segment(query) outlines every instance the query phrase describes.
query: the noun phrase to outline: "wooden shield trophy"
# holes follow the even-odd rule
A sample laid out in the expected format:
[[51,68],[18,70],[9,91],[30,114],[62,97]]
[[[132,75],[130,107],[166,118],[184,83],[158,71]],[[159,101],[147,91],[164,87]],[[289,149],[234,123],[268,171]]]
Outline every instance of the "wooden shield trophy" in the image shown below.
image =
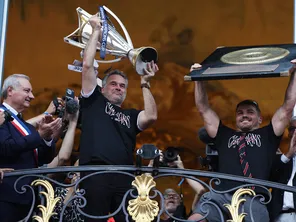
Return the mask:
[[207,58],[201,63],[202,68],[193,71],[184,77],[185,81],[215,80],[224,79],[260,78],[273,77],[289,76],[290,73],[294,65],[290,61],[296,58],[296,44],[283,44],[281,45],[251,46],[245,47],[219,47]]

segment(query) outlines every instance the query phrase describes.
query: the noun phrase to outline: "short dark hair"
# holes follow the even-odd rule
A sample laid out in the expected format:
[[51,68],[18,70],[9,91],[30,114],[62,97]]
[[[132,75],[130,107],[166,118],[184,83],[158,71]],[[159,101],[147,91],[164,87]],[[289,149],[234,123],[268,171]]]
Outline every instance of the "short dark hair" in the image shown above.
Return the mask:
[[261,113],[261,111],[257,102],[253,100],[244,100],[240,102],[239,102],[236,107],[236,112],[237,110],[239,107],[239,106],[244,105],[251,105],[255,107],[258,113]]
[[128,79],[126,75],[121,71],[117,69],[115,69],[110,71],[104,76],[104,78],[102,80],[102,87],[104,87],[106,85],[107,81],[108,78],[113,75],[117,75],[121,76],[125,79],[126,83],[126,88],[128,84]]

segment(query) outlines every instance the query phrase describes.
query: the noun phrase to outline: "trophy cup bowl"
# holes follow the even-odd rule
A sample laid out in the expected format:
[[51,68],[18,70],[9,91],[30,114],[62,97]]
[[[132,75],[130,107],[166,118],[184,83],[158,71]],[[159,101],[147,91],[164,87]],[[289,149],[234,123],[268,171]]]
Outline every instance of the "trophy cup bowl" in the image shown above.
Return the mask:
[[[156,49],[152,47],[146,47],[134,48],[130,37],[126,29],[122,23],[116,15],[109,9],[105,6],[103,6],[104,11],[105,11],[114,18],[121,27],[125,36],[125,39],[117,32],[110,20],[107,20],[108,24],[108,33],[105,52],[110,55],[115,56],[115,58],[110,60],[95,60],[99,63],[110,63],[117,62],[127,57],[130,61],[136,70],[139,75],[144,75],[144,68],[146,68],[148,63],[152,61],[157,62],[158,56]],[[65,42],[80,48],[84,49],[87,43],[92,32],[92,28],[88,21],[93,16],[82,9],[79,6],[76,10],[78,15],[79,23],[79,27],[72,33],[63,39]],[[98,40],[97,46],[97,50],[100,51],[102,47],[102,43]],[[98,15],[101,19],[102,15],[99,11]],[[102,27],[102,33],[103,31],[103,25]]]

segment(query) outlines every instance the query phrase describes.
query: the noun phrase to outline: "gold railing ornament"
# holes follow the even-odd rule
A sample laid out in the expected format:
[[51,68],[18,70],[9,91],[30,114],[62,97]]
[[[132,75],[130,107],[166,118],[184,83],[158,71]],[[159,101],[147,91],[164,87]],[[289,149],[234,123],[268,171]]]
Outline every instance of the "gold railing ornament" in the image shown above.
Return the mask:
[[54,198],[54,191],[52,186],[49,182],[45,180],[37,179],[32,182],[31,185],[37,186],[41,185],[41,186],[45,187],[46,191],[41,191],[40,194],[42,194],[45,196],[46,200],[46,207],[42,205],[37,205],[38,209],[40,209],[42,216],[43,217],[37,216],[33,216],[32,219],[37,221],[40,222],[48,222],[51,217],[52,216],[58,214],[54,212],[53,213],[54,208],[58,201],[62,200],[61,199],[60,197]]
[[132,183],[133,186],[137,189],[138,193],[138,197],[129,201],[127,210],[134,221],[139,222],[149,222],[153,221],[156,216],[157,216],[159,211],[158,202],[150,199],[149,194],[150,190],[156,186],[156,183],[151,175],[142,174],[141,176],[136,176],[134,181]]
[[234,194],[231,201],[231,204],[224,204],[224,205],[230,212],[232,219],[226,221],[229,222],[242,222],[244,218],[244,217],[248,214],[244,213],[239,214],[239,210],[240,204],[246,201],[246,199],[245,198],[241,198],[242,195],[251,195],[255,196],[256,194],[254,191],[254,190],[247,188],[239,188]]

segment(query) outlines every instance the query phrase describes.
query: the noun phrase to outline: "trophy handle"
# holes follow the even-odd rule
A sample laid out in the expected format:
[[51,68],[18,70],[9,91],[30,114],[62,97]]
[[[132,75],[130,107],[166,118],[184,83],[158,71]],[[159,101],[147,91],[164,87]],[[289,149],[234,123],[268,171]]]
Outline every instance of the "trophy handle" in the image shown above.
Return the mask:
[[125,57],[121,57],[116,59],[110,60],[95,60],[99,63],[105,63],[103,64],[118,62],[120,61]]
[[112,17],[115,18],[118,23],[121,27],[125,35],[126,39],[128,43],[131,47],[132,48],[134,48],[130,37],[125,27],[118,17],[109,9],[105,6],[103,6],[104,9],[110,14],[111,14]]

